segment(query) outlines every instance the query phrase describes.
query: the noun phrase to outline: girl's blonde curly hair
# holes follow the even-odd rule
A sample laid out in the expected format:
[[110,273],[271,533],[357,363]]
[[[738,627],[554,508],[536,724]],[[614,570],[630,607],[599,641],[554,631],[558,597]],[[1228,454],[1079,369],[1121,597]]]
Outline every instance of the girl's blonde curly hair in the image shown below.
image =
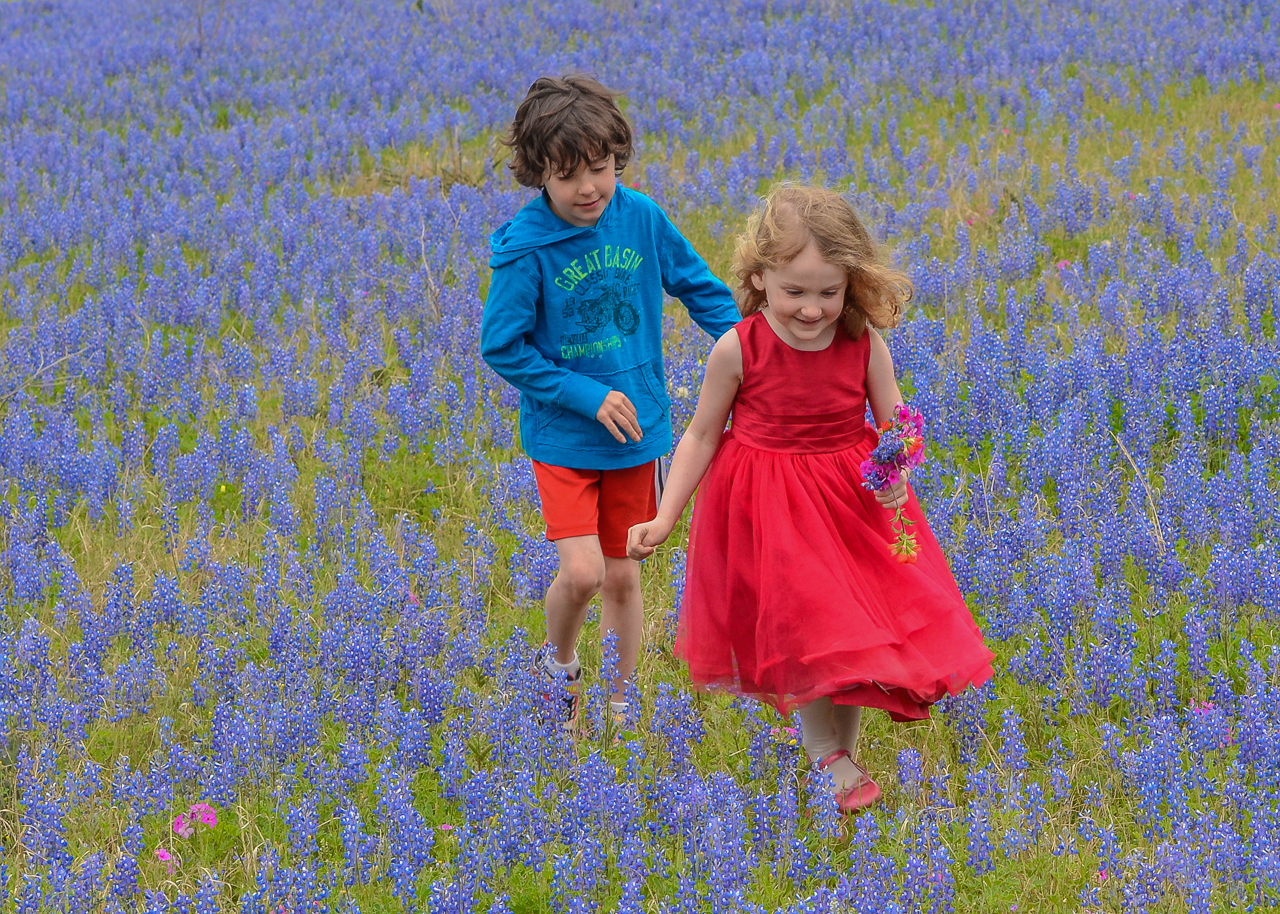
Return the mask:
[[739,281],[738,304],[744,318],[767,305],[765,292],[755,289],[750,277],[765,270],[777,268],[791,261],[812,241],[823,260],[844,269],[849,278],[841,319],[851,338],[860,338],[867,324],[880,329],[897,326],[904,304],[912,298],[914,288],[906,274],[889,266],[885,249],[872,238],[850,203],[838,193],[818,187],[785,184],[772,189],[749,219],[745,232],[739,237],[734,257],[733,270]]

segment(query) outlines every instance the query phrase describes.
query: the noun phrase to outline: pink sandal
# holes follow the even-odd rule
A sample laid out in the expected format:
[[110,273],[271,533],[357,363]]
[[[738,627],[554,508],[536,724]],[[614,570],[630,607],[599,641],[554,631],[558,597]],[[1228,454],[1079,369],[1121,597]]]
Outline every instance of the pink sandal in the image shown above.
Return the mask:
[[822,758],[815,766],[820,770],[824,770],[841,757],[847,757],[863,776],[863,781],[842,791],[837,791],[835,795],[839,808],[845,812],[856,812],[874,805],[881,797],[881,789],[871,777],[867,769],[852,759],[847,749],[841,748]]

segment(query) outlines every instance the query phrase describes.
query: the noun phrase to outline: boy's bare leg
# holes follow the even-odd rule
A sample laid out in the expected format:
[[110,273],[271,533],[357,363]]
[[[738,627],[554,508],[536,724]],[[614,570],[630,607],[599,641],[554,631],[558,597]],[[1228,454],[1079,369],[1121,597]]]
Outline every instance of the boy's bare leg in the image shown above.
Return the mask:
[[559,558],[559,572],[546,593],[545,608],[547,639],[555,650],[555,661],[566,665],[574,659],[579,632],[585,621],[590,600],[601,590],[606,578],[606,563],[596,534],[558,539],[555,543]]
[[625,682],[633,678],[637,666],[639,649],[642,636],[643,612],[640,579],[640,564],[632,559],[604,556],[605,575],[601,593],[601,633],[606,633],[611,629],[617,633],[618,663],[611,700],[617,702],[626,701]]

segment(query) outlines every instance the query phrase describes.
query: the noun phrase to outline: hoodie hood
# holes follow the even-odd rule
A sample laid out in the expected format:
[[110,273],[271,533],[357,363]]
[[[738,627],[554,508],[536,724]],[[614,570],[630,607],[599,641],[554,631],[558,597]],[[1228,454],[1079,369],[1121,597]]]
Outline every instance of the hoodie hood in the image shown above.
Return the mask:
[[520,209],[514,218],[501,225],[491,236],[491,268],[497,268],[523,257],[532,250],[559,242],[593,230],[608,218],[618,195],[623,189],[619,187],[594,226],[573,226],[563,220],[550,209],[544,192]]

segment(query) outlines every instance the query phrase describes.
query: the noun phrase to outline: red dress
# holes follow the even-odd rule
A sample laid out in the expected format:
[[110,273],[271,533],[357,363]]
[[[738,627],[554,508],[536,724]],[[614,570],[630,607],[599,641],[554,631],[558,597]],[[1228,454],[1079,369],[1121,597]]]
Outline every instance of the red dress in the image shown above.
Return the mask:
[[797,351],[777,336],[761,312],[739,322],[744,377],[733,407],[732,422],[699,489],[693,515],[676,652],[687,663],[695,686],[727,688],[765,701],[784,711],[825,695],[836,703],[882,708],[895,720],[927,719],[932,702],[990,678],[993,654],[987,649],[913,493],[906,511],[920,546],[916,564],[901,564],[889,553],[892,515],[861,484],[860,465],[874,447],[878,435],[865,424],[870,333],[854,341],[839,325],[833,343],[823,351]]

